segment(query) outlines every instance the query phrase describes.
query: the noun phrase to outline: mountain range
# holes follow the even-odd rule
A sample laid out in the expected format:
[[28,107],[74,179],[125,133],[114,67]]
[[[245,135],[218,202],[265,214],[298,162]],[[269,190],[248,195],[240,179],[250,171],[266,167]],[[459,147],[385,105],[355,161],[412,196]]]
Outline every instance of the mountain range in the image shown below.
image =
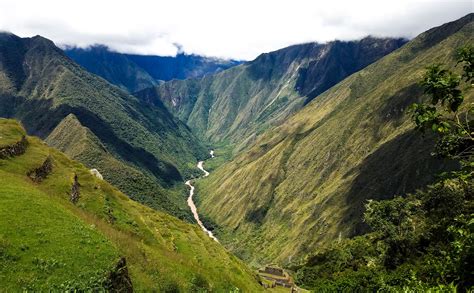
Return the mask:
[[[428,223],[424,210],[436,209],[452,193],[462,199],[451,203],[464,213],[472,210],[472,174],[458,173],[460,160],[433,155],[436,136],[428,130],[422,135],[415,129],[410,105],[427,101],[429,92],[420,82],[430,64],[443,64],[460,74],[474,63],[460,66],[458,49],[474,43],[474,13],[426,31],[413,39],[367,37],[359,40],[298,44],[258,56],[254,61],[242,62],[179,53],[176,57],[148,56],[117,53],[102,45],[61,50],[53,42],[40,36],[22,38],[10,33],[0,33],[0,118],[0,164],[0,291],[91,291],[238,292],[281,291],[272,287],[290,273],[290,286],[301,291],[293,282],[312,290],[359,288],[377,279],[375,289],[398,290],[417,288],[422,292],[436,285],[468,288],[469,264],[462,257],[472,252],[472,232],[465,232],[460,225],[468,220],[454,213],[447,225]],[[459,231],[446,245],[461,260],[427,259],[428,274],[418,275],[419,256],[439,251],[430,242],[439,229]],[[417,258],[404,259],[400,256],[416,244],[405,245],[401,229],[429,231],[417,238]],[[452,74],[450,81],[463,90],[462,102],[471,103],[474,99],[468,74],[458,78]],[[382,229],[375,232],[367,216],[369,203],[379,204]],[[439,195],[431,185],[440,182],[438,175],[458,177],[444,188],[451,191]],[[275,269],[255,270],[271,263],[294,271]],[[393,219],[395,240],[384,234]],[[396,214],[405,210],[404,200],[414,200],[407,215]],[[382,267],[396,273],[388,278],[376,272]],[[195,222],[212,231],[219,241],[211,239]],[[192,215],[185,198],[196,203],[197,213]],[[429,128],[440,133],[448,131],[436,123]],[[453,277],[451,268],[468,273]],[[464,58],[472,58],[472,51],[466,49]],[[390,211],[391,200],[400,205]],[[395,263],[379,263],[392,257]],[[406,227],[401,225],[403,217],[408,217]],[[268,277],[268,270],[281,277]],[[464,115],[469,127],[469,110]],[[463,169],[473,166],[462,162]],[[410,217],[418,211],[422,216]]]
[[136,93],[138,97],[152,105],[164,103],[170,111],[188,125],[194,133],[213,143],[233,144],[241,148],[254,140],[255,136],[272,126],[282,122],[318,95],[343,79],[403,45],[407,41],[403,39],[381,39],[368,37],[358,41],[346,42],[336,41],[325,44],[311,43],[293,46],[269,53],[262,54],[254,60],[213,75],[206,76],[199,79],[176,80]]
[[316,248],[332,242],[339,238],[353,237],[367,230],[361,219],[365,203],[371,199],[385,199],[415,191],[434,181],[436,174],[453,167],[451,162],[432,157],[433,147],[433,137],[427,134],[424,138],[415,133],[407,108],[413,103],[423,100],[423,91],[418,82],[427,65],[439,62],[455,66],[455,49],[474,42],[474,29],[473,14],[459,20],[434,28],[420,35],[399,49],[352,75],[313,99],[305,107],[278,126],[265,132],[245,151],[240,153],[231,161],[214,170],[209,177],[197,183],[197,192],[200,196],[200,210],[223,231],[218,233],[228,246],[240,256],[258,265],[269,261],[290,262],[302,258]]
[[195,78],[214,73],[224,70],[241,63],[240,61],[206,57],[192,54],[178,53],[175,57],[167,56],[139,55],[118,53],[111,50],[107,47],[103,45],[97,45],[86,48],[67,47],[64,51],[69,57],[89,71],[105,79],[111,83],[131,93],[156,85],[162,82],[177,79]]

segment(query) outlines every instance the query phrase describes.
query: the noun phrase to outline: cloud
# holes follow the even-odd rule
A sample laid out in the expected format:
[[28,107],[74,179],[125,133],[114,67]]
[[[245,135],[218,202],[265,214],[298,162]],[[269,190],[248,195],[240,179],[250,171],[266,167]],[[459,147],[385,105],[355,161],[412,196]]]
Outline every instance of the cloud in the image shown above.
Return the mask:
[[141,0],[128,1],[118,0],[44,1],[10,0],[1,0],[0,5],[0,30],[6,30],[25,37],[39,34],[52,40],[59,45],[73,45],[84,47],[94,44],[103,44],[119,52],[164,55],[175,55],[178,51],[218,57],[253,60],[260,53],[274,50],[293,44],[312,41],[323,42],[339,39],[343,40],[356,39],[368,35],[402,37],[410,38],[430,28],[456,19],[474,11],[473,2],[469,0],[430,0],[377,0],[346,0],[290,0],[173,0],[163,1]]

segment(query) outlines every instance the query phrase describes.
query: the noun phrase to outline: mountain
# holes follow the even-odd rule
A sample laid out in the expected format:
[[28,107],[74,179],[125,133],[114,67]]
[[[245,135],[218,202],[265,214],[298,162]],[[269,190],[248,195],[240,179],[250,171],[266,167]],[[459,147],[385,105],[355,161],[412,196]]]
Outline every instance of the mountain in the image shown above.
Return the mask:
[[[448,161],[443,161],[431,156],[433,139],[428,133],[423,137],[416,133],[407,108],[413,103],[426,98],[418,82],[429,64],[440,63],[455,67],[455,49],[474,42],[474,13],[463,18],[432,29],[420,35],[399,49],[345,79],[313,99],[302,109],[279,126],[267,131],[247,150],[212,172],[210,176],[198,183],[196,189],[199,196],[199,211],[208,217],[207,221],[215,223],[218,237],[235,253],[256,265],[271,261],[283,264],[300,260],[317,247],[321,248],[339,238],[351,237],[367,231],[361,217],[368,199],[386,199],[412,192],[433,182],[435,174],[454,166]],[[240,66],[229,71],[243,70]],[[472,94],[465,99],[473,99]]]
[[50,41],[39,36],[31,38],[20,38],[10,33],[1,33],[0,41],[0,117],[12,117],[21,121],[30,134],[39,136],[71,157],[79,160],[89,167],[98,169],[109,182],[118,186],[126,194],[155,208],[167,211],[182,218],[192,219],[183,197],[185,187],[182,179],[195,173],[194,163],[199,159],[207,156],[207,151],[186,125],[173,117],[163,105],[156,104],[151,107],[102,79],[88,72],[75,63]]
[[240,144],[241,148],[254,140],[256,136],[272,125],[280,123],[315,97],[343,79],[403,45],[406,41],[402,39],[381,39],[368,37],[358,41],[345,42],[337,41],[325,44],[311,43],[292,46],[273,52],[260,55],[255,60],[212,75],[205,76],[199,79],[175,80],[135,93],[138,97],[152,105],[164,103],[168,109],[183,121],[198,135],[214,143]]
[[146,55],[123,54],[115,52],[103,45],[96,45],[86,48],[67,47],[64,51],[69,57],[92,73],[100,76],[123,89],[132,92],[138,91],[158,84],[162,81],[168,81],[174,79],[196,78],[215,73],[239,64],[239,61],[207,57],[191,54],[178,53],[175,57]]
[[82,291],[140,292],[146,291],[175,292],[207,291],[228,292],[238,290],[249,292],[258,292],[264,289],[259,286],[256,275],[234,256],[229,253],[218,243],[209,238],[197,225],[191,225],[167,214],[149,208],[130,199],[113,186],[93,175],[84,165],[49,147],[37,137],[26,136],[24,129],[16,121],[0,118],[0,282],[4,292],[33,291]]

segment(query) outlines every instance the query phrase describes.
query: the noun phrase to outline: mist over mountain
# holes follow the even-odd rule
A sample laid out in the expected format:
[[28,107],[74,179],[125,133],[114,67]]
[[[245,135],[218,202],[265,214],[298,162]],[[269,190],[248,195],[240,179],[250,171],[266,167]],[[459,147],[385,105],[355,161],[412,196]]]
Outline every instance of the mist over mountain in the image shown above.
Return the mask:
[[[160,2],[161,10],[149,10],[149,4],[123,3],[70,6],[57,5],[45,11],[36,1],[20,8],[18,0],[3,6],[16,17],[0,19],[0,29],[19,27],[19,35],[36,29],[59,36],[59,42],[41,36],[25,37],[0,31],[0,291],[162,292],[473,292],[474,252],[474,13],[445,23],[447,15],[460,15],[470,3],[456,3],[414,3],[407,1],[384,3],[334,2],[294,6],[291,2],[254,3],[236,2],[234,7],[205,2]],[[234,51],[250,55],[257,47],[262,53],[247,63],[185,53],[175,39],[187,39],[196,52],[212,52],[244,38]],[[175,57],[118,53],[125,52],[177,52]],[[370,36],[409,36],[436,21],[438,25],[412,38]],[[291,40],[328,40],[324,43],[310,42],[283,47]],[[53,43],[84,45],[98,43],[110,44],[87,47],[58,47]],[[60,26],[47,16],[59,11]],[[269,52],[264,49],[279,43],[283,48]],[[234,49],[217,56],[233,56]],[[35,21],[18,22],[26,15]]]
[[337,41],[325,44],[311,43],[291,46],[277,51],[263,54],[254,60],[213,75],[206,76],[199,79],[175,80],[136,93],[136,96],[152,105],[164,103],[170,111],[182,120],[197,134],[214,143],[226,142],[242,146],[248,144],[260,133],[271,126],[279,123],[303,107],[306,103],[344,78],[398,48],[407,42],[403,39],[381,39],[368,37],[358,41],[345,42]]
[[158,84],[162,81],[168,81],[174,79],[196,78],[221,71],[241,63],[238,61],[213,58],[179,52],[176,56],[172,57],[166,56],[156,56],[125,54],[114,52],[105,46],[101,45],[97,45],[86,48],[77,48],[73,47],[65,48],[64,52],[77,63],[85,68],[92,73],[96,74],[116,85],[131,92],[138,91]]
[[[363,221],[364,204],[369,200],[392,198],[397,195],[407,194],[434,182],[437,174],[456,166],[453,161],[432,157],[434,136],[427,133],[423,137],[415,132],[408,111],[410,105],[425,98],[418,80],[428,64],[440,62],[455,66],[456,48],[473,42],[474,15],[470,14],[462,19],[434,28],[422,34],[399,49],[346,78],[333,87],[314,98],[303,108],[280,125],[264,132],[249,148],[240,153],[231,161],[222,165],[197,185],[201,195],[201,209],[221,230],[221,237],[228,247],[250,262],[258,264],[274,261],[285,263],[304,257],[312,251],[329,244],[339,238],[353,237],[367,231]],[[264,73],[274,71],[260,71],[259,76],[269,76]],[[473,97],[471,92],[466,99]]]

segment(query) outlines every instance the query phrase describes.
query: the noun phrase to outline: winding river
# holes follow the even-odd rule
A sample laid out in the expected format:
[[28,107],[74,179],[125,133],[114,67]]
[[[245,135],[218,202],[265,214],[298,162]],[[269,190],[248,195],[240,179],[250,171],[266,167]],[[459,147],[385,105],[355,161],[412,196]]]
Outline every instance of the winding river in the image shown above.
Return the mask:
[[[194,217],[198,224],[203,230],[205,232],[209,235],[209,237],[218,242],[218,239],[214,236],[212,232],[207,229],[202,222],[199,217],[196,206],[193,200],[193,198],[195,187],[191,184],[191,180],[189,180],[185,182],[185,184],[190,187],[189,198],[188,196],[187,203],[191,210]],[[210,173],[204,169],[203,165],[204,161],[199,161],[197,165],[197,168],[201,170],[204,174],[203,177],[207,177]],[[214,158],[214,152],[212,149],[210,152],[211,158]]]

